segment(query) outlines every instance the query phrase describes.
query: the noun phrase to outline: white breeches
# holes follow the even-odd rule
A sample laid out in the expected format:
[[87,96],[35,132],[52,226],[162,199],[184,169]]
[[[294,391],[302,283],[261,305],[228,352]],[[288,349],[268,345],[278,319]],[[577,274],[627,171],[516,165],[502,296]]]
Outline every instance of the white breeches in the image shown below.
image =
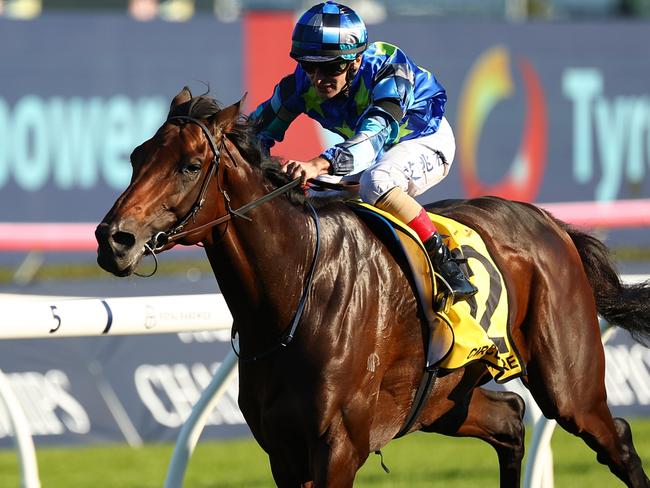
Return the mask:
[[409,195],[414,197],[424,192],[438,183],[447,176],[454,158],[456,146],[452,129],[447,120],[443,118],[436,133],[426,136],[401,142],[386,151],[378,161],[360,174],[360,196],[363,201],[373,204],[383,195],[394,187],[399,187]]

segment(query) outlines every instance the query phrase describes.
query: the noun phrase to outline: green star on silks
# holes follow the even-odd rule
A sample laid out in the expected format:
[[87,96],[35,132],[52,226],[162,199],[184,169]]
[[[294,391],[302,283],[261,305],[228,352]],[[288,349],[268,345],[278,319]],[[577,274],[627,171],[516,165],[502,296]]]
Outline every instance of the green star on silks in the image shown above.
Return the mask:
[[310,87],[302,96],[305,102],[305,113],[309,113],[309,110],[313,110],[318,113],[323,117],[325,117],[323,110],[321,105],[323,101],[317,94],[314,86],[310,86]]
[[403,124],[400,125],[398,135],[395,142],[399,141],[401,138],[406,136],[415,131],[407,129],[408,119],[406,119]]
[[383,42],[374,43],[376,50],[376,54],[381,55],[385,55],[391,57],[395,54],[397,47],[389,43]]
[[346,121],[343,121],[343,125],[340,127],[335,127],[336,130],[341,134],[348,138],[352,137],[354,134],[354,130],[352,129],[348,126]]
[[358,91],[357,92],[354,97],[354,99],[356,106],[357,115],[361,115],[368,106],[369,96],[370,98],[370,93],[368,90],[362,77],[361,77]]

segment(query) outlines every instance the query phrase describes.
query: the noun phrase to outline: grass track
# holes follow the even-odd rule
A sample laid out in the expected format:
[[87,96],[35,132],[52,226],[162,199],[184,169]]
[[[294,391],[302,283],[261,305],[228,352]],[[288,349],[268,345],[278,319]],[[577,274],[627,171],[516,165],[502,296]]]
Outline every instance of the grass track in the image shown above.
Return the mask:
[[[432,487],[449,488],[498,487],[498,473],[496,455],[488,445],[473,439],[456,439],[435,435],[418,433],[391,443],[384,451],[385,461],[391,469],[391,474],[385,474],[379,465],[379,456],[371,455],[359,474],[355,487],[407,488]],[[162,487],[173,446],[166,444],[133,449],[121,445],[80,448],[39,448],[37,452],[42,488],[155,488]],[[186,476],[185,488],[259,488],[273,486],[265,454],[251,440],[201,442],[197,447]],[[560,488],[603,488],[624,486],[596,461],[594,454],[578,439],[558,430],[552,439],[555,464],[555,487]],[[0,488],[20,487],[17,459],[14,450],[0,451]],[[650,473],[650,420],[631,421],[637,449],[647,469]]]

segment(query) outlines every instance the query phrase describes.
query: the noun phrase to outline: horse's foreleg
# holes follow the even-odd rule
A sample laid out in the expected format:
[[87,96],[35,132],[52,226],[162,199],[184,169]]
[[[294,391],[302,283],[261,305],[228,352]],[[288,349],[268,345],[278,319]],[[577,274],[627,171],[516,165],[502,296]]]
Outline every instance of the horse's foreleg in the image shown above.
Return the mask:
[[269,455],[271,470],[275,484],[279,488],[312,488],[312,482],[301,482],[299,477],[292,470],[287,464],[285,459],[280,456]]
[[313,488],[320,488],[333,487],[340,488],[351,488],[358,470],[368,457],[368,435],[361,436],[364,440],[359,447],[354,443],[343,420],[339,417],[328,429],[312,450],[312,460],[314,479]]
[[500,470],[500,487],[505,488],[520,487],[521,466],[524,453],[524,428],[523,417],[525,409],[524,401],[516,393],[492,391],[477,387],[472,393],[469,403],[463,408],[459,406],[441,418],[433,425],[424,430],[438,432],[446,435],[462,437],[473,437],[481,439],[489,443],[497,452]]
[[321,443],[314,454],[314,488],[338,487],[345,488],[352,488],[359,464],[354,455],[351,455],[350,450],[342,446],[331,446]]

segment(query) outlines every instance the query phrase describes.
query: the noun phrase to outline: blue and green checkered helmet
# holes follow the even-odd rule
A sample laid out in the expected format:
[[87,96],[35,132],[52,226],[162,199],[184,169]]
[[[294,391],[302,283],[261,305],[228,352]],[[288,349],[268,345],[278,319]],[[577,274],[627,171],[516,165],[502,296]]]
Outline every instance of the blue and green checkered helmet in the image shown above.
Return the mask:
[[292,44],[290,56],[298,61],[323,62],[331,61],[340,58],[347,60],[352,60],[366,49],[368,42],[367,30],[363,21],[351,8],[331,1],[327,1],[312,7],[300,17],[292,33]]

